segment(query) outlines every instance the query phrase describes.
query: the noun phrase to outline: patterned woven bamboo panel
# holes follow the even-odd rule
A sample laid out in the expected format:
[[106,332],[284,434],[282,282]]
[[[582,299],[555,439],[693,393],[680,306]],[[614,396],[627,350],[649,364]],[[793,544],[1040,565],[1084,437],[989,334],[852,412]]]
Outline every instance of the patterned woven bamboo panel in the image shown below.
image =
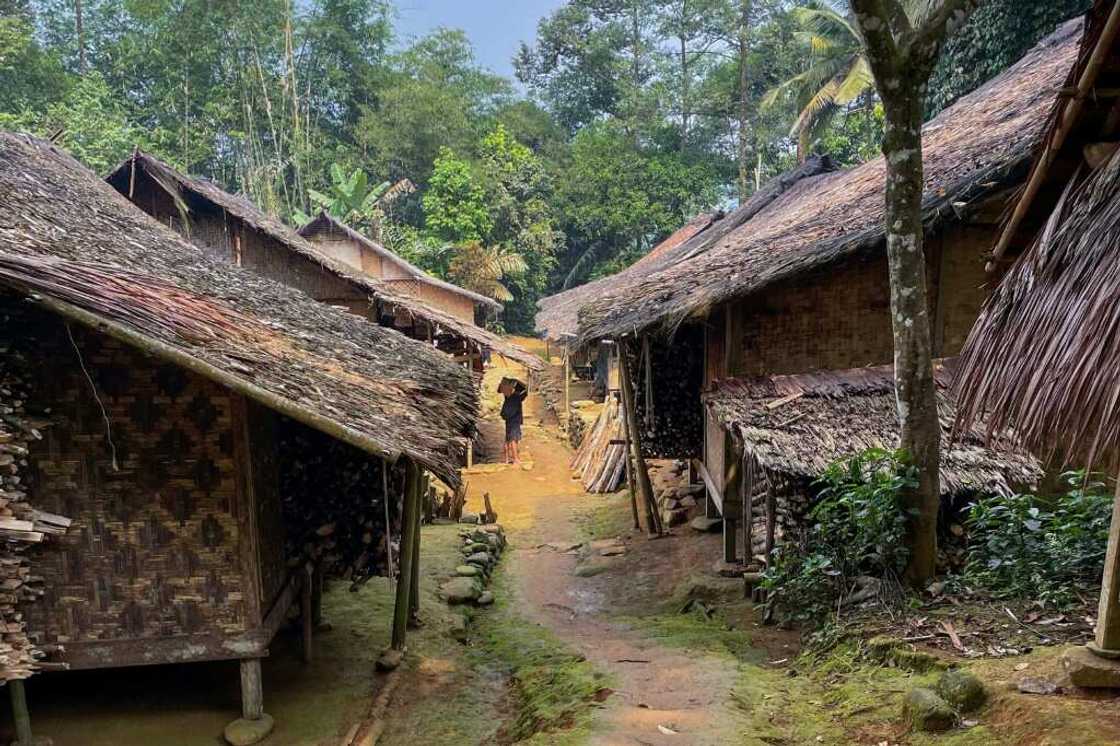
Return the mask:
[[197,633],[234,634],[244,631],[249,623],[242,587],[230,395],[224,389],[179,368],[165,364],[103,336],[74,327],[72,341],[64,324],[46,318],[34,331],[45,362],[35,395],[38,406],[49,407],[55,423],[31,452],[32,500],[43,509],[65,513],[76,520],[59,551],[45,552],[36,560],[36,571],[46,577],[47,594],[27,611],[29,626],[49,642],[78,642],[167,637]]

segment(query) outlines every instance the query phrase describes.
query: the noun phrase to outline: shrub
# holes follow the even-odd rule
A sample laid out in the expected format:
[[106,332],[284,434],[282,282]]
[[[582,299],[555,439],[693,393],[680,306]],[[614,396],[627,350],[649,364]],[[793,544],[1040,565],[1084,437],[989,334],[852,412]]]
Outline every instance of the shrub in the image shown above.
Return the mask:
[[1058,496],[1042,497],[1027,494],[983,497],[970,506],[966,521],[970,535],[969,558],[964,571],[965,582],[985,589],[997,598],[1016,597],[1034,598],[1060,606],[1068,604],[1077,598],[1077,590],[1084,588],[1091,597],[1102,573],[1114,498],[1103,481],[1079,471],[1061,475],[1069,489]]
[[785,618],[797,621],[821,623],[827,621],[835,604],[852,590],[856,577],[869,576],[881,579],[895,587],[908,559],[905,537],[908,515],[902,499],[903,492],[917,485],[916,471],[902,452],[871,449],[849,460],[832,464],[815,484],[819,489],[816,502],[808,516],[808,526],[799,538],[787,541],[775,549],[762,585],[772,593]]

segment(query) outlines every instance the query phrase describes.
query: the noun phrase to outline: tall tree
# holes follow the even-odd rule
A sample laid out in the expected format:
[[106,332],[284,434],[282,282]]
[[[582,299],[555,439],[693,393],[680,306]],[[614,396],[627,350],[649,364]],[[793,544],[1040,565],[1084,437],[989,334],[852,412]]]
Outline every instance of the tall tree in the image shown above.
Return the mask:
[[919,472],[919,484],[910,499],[914,514],[910,530],[911,556],[907,574],[910,581],[918,585],[934,575],[936,563],[936,526],[940,502],[939,471],[941,432],[935,395],[921,208],[923,192],[922,127],[927,84],[947,34],[960,27],[981,0],[931,0],[923,13],[909,17],[901,0],[851,0],[856,22],[866,43],[866,53],[885,112],[883,151],[887,166],[885,225],[891,292],[891,309],[897,401],[902,448],[906,450]]

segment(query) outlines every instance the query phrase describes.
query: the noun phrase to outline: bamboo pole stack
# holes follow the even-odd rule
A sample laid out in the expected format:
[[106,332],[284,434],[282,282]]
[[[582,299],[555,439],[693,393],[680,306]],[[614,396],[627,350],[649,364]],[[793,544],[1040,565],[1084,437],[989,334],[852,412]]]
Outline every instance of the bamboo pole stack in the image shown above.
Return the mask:
[[588,492],[595,493],[613,492],[620,487],[626,468],[626,450],[621,405],[615,396],[608,396],[600,413],[589,433],[584,438],[571,463],[572,470]]

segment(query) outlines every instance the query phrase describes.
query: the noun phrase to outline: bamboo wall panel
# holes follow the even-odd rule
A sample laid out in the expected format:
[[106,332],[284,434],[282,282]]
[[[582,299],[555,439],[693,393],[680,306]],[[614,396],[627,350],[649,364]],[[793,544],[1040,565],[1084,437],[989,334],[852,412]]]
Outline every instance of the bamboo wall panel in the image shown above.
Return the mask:
[[[32,498],[42,509],[67,514],[76,520],[58,552],[46,553],[37,560],[37,569],[47,580],[43,601],[28,608],[29,625],[51,643],[167,638],[191,634],[237,634],[248,628],[238,557],[238,502],[232,444],[230,395],[223,388],[174,366],[162,364],[108,338],[74,327],[73,338],[91,378],[87,381],[63,323],[42,315],[31,330],[43,359],[48,361],[33,397],[35,405],[50,409],[53,423],[31,450]],[[105,409],[105,416],[91,388],[91,381]]]

